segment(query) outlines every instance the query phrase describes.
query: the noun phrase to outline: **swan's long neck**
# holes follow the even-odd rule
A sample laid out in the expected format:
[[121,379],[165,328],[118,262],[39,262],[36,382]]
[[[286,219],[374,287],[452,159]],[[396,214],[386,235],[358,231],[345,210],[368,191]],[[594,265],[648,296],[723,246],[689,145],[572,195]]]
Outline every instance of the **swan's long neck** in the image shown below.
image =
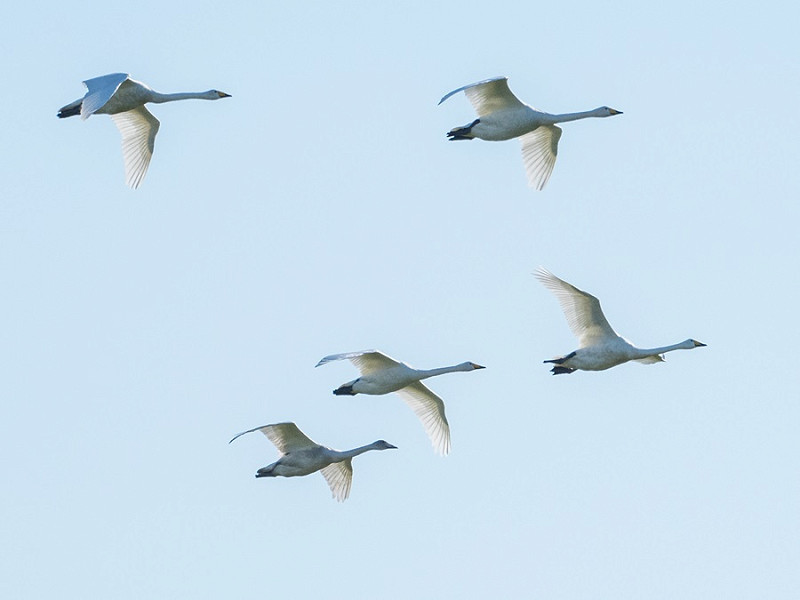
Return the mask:
[[600,114],[601,109],[592,109],[594,110],[572,113],[556,114],[542,113],[542,120],[547,124],[553,124],[578,120],[587,118],[604,116]]
[[158,92],[152,91],[150,103],[164,103],[174,101],[189,99],[208,99],[208,92],[191,92],[169,93],[166,94]]
[[635,353],[642,358],[656,355],[680,349],[690,349],[694,347],[694,345],[686,341],[679,343],[661,347],[641,349],[643,348],[635,348]]
[[377,441],[372,443],[364,446],[359,447],[349,450],[341,451],[337,451],[331,450],[331,454],[335,456],[340,460],[345,460],[359,455],[372,450],[376,450],[380,449]]
[[431,377],[453,372],[470,371],[474,368],[470,363],[461,363],[457,365],[425,370],[416,370],[416,373],[420,375],[420,379],[425,379]]

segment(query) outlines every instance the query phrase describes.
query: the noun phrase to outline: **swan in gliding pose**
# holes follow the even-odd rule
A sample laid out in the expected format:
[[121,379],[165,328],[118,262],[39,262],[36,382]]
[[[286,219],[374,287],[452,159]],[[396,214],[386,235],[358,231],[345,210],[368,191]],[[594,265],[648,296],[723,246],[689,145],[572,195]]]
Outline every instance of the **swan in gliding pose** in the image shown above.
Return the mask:
[[645,349],[637,348],[616,333],[605,318],[598,299],[562,280],[543,268],[539,268],[534,274],[557,298],[565,315],[570,328],[579,341],[578,349],[562,357],[543,361],[556,365],[551,369],[554,375],[574,372],[576,370],[598,371],[607,369],[631,360],[646,364],[651,364],[664,361],[663,353],[680,349],[691,349],[707,345],[692,339],[668,346]]
[[346,359],[359,369],[361,377],[342,385],[332,392],[336,395],[354,395],[358,394],[379,395],[397,392],[419,418],[436,452],[446,456],[450,450],[450,432],[442,399],[423,384],[421,380],[446,373],[477,370],[485,367],[471,362],[464,362],[457,365],[427,370],[415,369],[376,350],[327,355],[318,362],[317,367],[332,361]]
[[93,114],[109,114],[122,135],[122,145],[127,185],[136,190],[141,183],[149,166],[153,151],[155,138],[159,128],[159,121],[144,107],[145,103],[161,103],[189,99],[217,100],[231,95],[215,90],[210,91],[165,94],[157,92],[141,82],[130,79],[128,75],[123,73],[115,73],[83,81],[87,91],[84,97],[61,108],[56,116],[63,118],[79,115],[83,121]]
[[328,484],[334,498],[340,502],[348,499],[352,481],[352,458],[371,450],[397,449],[381,439],[368,445],[345,451],[337,451],[315,443],[309,438],[292,422],[267,425],[242,432],[233,437],[229,443],[246,433],[260,431],[275,445],[282,455],[277,461],[257,471],[256,478],[281,476],[286,477],[303,476],[320,471]]
[[440,104],[456,93],[464,91],[479,117],[468,125],[451,129],[447,134],[450,141],[478,138],[491,141],[500,141],[520,137],[523,159],[530,187],[542,190],[550,177],[555,163],[562,130],[555,124],[593,117],[607,117],[623,113],[605,106],[584,112],[560,114],[551,114],[539,111],[521,102],[509,89],[506,77],[495,77],[459,88],[448,93],[440,100]]

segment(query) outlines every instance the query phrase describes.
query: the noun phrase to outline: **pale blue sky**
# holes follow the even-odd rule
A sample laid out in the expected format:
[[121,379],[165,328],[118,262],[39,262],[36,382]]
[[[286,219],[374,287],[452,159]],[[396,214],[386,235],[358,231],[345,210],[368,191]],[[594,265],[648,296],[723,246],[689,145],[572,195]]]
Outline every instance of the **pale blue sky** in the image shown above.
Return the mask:
[[[4,485],[0,500],[0,596],[7,598],[558,598],[795,598],[800,587],[800,412],[795,354],[798,256],[798,9],[788,5],[675,2],[659,7],[634,3],[260,3],[238,8],[215,2],[144,2],[135,6],[19,4],[3,25],[1,74],[7,89],[0,212],[0,268],[4,325],[0,330],[0,434]],[[625,115],[565,124],[554,174],[543,193],[527,189],[518,143],[447,143],[444,133],[475,118],[463,94],[436,106],[448,90],[495,75],[506,75],[519,98],[548,112],[574,112],[608,104]],[[122,70],[162,92],[221,89],[234,97],[216,102],[193,101],[152,107],[162,123],[151,168],[140,190],[125,188],[118,132],[106,116],[59,121],[56,110],[82,95],[84,79]],[[611,325],[635,343],[651,347],[696,337],[709,347],[670,354],[664,364],[552,377],[541,361],[572,350],[576,344],[553,297],[531,274],[539,264],[600,298]],[[348,362],[313,368],[322,355],[374,347],[420,368],[475,360],[487,370],[439,377],[429,384],[446,402],[454,446],[448,458],[437,457],[412,413],[398,397],[333,397],[330,390],[357,375]],[[266,438],[254,435],[226,444],[241,429],[291,419],[318,442],[344,449],[384,438],[400,449],[357,457],[350,500],[334,502],[321,476],[256,481],[254,472],[278,456]]]

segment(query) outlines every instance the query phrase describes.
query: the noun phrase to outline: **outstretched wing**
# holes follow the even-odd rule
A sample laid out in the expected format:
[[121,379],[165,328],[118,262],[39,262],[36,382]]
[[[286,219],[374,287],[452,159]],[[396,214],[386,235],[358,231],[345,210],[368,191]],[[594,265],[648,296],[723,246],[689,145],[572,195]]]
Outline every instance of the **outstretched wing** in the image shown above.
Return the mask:
[[435,394],[421,382],[416,382],[396,391],[414,412],[420,421],[436,452],[444,457],[450,450],[450,431],[448,422],[445,415],[445,408],[442,399]]
[[229,443],[241,436],[248,433],[259,431],[265,435],[276,447],[283,455],[291,451],[303,450],[319,446],[309,438],[292,422],[280,423],[267,425],[251,429],[240,433],[233,437]]
[[126,183],[133,189],[138,188],[146,173],[153,153],[155,138],[159,128],[159,122],[143,105],[134,109],[120,113],[112,114],[111,117],[122,135],[122,146],[126,175]]
[[542,190],[548,181],[553,170],[556,160],[559,140],[562,134],[562,129],[555,125],[543,125],[526,134],[520,136],[522,147],[522,156],[528,180],[529,186],[538,190]]
[[480,118],[497,111],[526,106],[508,89],[507,77],[496,77],[465,86],[452,91],[447,94],[440,100],[439,104],[458,92],[463,91]]
[[337,501],[342,502],[349,497],[352,481],[352,459],[348,458],[342,461],[333,463],[319,470],[328,484],[333,496]]
[[564,313],[571,331],[578,338],[580,347],[585,347],[599,343],[618,336],[606,319],[601,309],[599,300],[595,297],[562,280],[543,268],[539,268],[534,274],[556,297]]
[[327,356],[323,358],[317,363],[316,367],[320,366],[332,361],[345,359],[350,360],[353,365],[357,367],[362,376],[378,371],[398,366],[403,364],[376,350],[365,351],[337,354]]
[[82,101],[81,108],[81,119],[85,120],[96,111],[106,104],[110,98],[114,95],[121,84],[128,78],[128,74],[122,73],[115,73],[87,80],[83,82],[87,88],[87,92]]

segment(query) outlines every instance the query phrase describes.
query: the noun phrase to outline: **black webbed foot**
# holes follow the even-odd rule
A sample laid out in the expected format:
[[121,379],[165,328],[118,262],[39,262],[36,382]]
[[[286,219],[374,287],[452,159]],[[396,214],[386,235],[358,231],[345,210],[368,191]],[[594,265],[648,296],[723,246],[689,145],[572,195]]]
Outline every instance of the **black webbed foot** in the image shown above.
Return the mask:
[[465,127],[455,128],[446,133],[450,141],[463,140],[469,140],[475,138],[471,134],[471,130],[474,126],[480,122],[480,119],[477,119]]
[[353,390],[353,385],[344,385],[332,391],[334,395],[349,395],[353,396],[357,394]]
[[551,369],[551,371],[553,375],[564,374],[568,374],[572,373],[577,370],[576,369],[567,367],[560,366],[556,366]]

